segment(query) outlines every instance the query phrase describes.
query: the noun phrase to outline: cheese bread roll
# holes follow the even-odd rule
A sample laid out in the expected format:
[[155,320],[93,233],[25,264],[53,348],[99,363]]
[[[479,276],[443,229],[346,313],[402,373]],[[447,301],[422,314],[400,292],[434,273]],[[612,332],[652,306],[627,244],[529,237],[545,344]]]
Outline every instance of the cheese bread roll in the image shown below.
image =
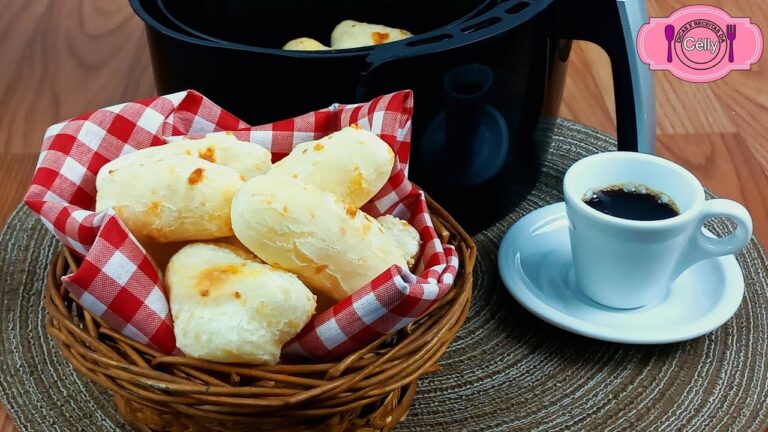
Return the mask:
[[294,273],[315,292],[339,300],[354,292],[394,264],[406,269],[407,264],[400,249],[376,220],[349,204],[345,204],[333,194],[296,179],[269,174],[251,179],[237,192],[232,204],[232,224],[236,237],[260,258],[267,263]]
[[388,179],[395,161],[394,153],[387,143],[373,133],[353,125],[318,140],[303,143],[296,146],[289,155],[274,165],[269,173],[299,179],[312,184],[325,191],[334,193],[347,203],[359,208],[372,198],[382,187]]
[[314,314],[317,299],[295,275],[257,262],[248,252],[226,244],[210,243],[194,243],[182,248],[170,261],[164,278],[168,289],[177,345],[187,356],[221,362],[238,362],[256,364],[276,364],[279,360],[282,345],[297,334]]
[[381,25],[364,23],[351,20],[345,20],[338,24],[334,29],[331,36],[331,47],[334,49],[340,49],[361,47],[381,44],[400,40],[413,36],[410,32],[404,30]]
[[231,236],[230,210],[232,198],[243,182],[240,175],[230,168],[212,163],[198,157],[186,156],[172,156],[164,159],[144,160],[104,171],[102,176],[97,178],[96,212],[112,207],[120,218],[139,241],[169,242],[191,240],[204,240]]
[[418,231],[411,225],[408,222],[391,215],[383,215],[376,219],[382,226],[387,234],[395,241],[402,251],[409,267],[412,267],[419,252],[421,243]]
[[332,48],[326,46],[314,39],[305,37],[294,39],[285,44],[282,48],[284,50],[312,51],[324,50],[328,50]]
[[160,159],[172,156],[194,156],[214,163],[232,168],[246,180],[265,173],[271,168],[271,152],[257,144],[239,141],[230,133],[214,133],[200,139],[192,140],[185,139],[171,142],[167,144],[143,149],[124,155],[104,165],[97,175],[97,181],[107,175],[109,171],[117,169],[138,161],[144,161],[152,159]]

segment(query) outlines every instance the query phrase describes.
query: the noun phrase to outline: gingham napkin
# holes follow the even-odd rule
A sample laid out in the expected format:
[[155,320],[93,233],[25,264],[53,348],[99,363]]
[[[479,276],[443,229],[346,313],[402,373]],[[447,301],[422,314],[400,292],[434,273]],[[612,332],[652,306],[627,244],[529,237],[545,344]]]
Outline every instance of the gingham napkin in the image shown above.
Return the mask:
[[369,103],[349,105],[336,104],[326,109],[266,125],[251,127],[193,90],[102,109],[49,127],[44,138],[41,154],[25,202],[64,245],[83,259],[77,272],[63,278],[64,285],[82,306],[124,335],[168,354],[179,353],[175,343],[172,318],[159,271],[142,247],[128,231],[112,210],[94,213],[96,174],[105,163],[135,150],[163,144],[176,136],[198,136],[221,131],[234,131],[238,139],[263,146],[272,152],[274,162],[281,159],[297,144],[319,138],[352,124],[357,124],[377,134],[392,147],[396,155],[396,162],[388,182],[362,209],[371,215],[392,214],[409,221],[419,232],[424,247],[414,272],[394,266],[327,311],[315,316],[295,338],[284,346],[284,353],[328,360],[347,354],[386,334],[393,333],[414,320],[436,303],[451,286],[458,268],[458,256],[451,246],[441,245],[432,225],[424,197],[407,179],[413,99],[409,90],[378,97]]

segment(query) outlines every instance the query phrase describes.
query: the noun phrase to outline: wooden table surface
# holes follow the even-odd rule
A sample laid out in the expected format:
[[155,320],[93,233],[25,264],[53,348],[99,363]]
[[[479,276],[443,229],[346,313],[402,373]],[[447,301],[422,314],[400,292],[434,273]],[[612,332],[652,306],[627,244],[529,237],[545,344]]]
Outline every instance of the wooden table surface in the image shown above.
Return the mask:
[[[45,128],[58,121],[105,106],[154,95],[154,90],[143,27],[124,0],[73,0],[61,1],[39,0],[0,0],[0,87],[0,171],[4,180],[0,185],[0,227],[19,203],[30,179]],[[757,237],[768,242],[768,91],[768,67],[764,58],[751,72],[733,72],[722,80],[708,84],[692,84],[681,81],[666,73],[656,72],[658,153],[692,170],[714,193],[743,202],[753,215]],[[561,114],[615,135],[615,112],[609,63],[606,55],[593,45],[577,42],[572,55]],[[768,2],[751,0],[728,0],[727,9],[733,16],[748,16],[768,30]],[[648,0],[649,16],[664,16],[692,1]],[[16,431],[12,420],[0,406],[0,432]],[[706,3],[726,7],[726,1],[710,1]]]

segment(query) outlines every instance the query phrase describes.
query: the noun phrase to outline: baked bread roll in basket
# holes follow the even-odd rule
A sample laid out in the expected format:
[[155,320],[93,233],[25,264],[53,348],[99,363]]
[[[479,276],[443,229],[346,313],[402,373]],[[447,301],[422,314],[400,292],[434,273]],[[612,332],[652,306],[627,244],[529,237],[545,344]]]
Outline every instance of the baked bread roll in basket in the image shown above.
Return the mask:
[[470,237],[442,208],[406,179],[413,95],[407,91],[382,96],[366,104],[340,105],[269,125],[250,127],[192,90],[101,110],[49,128],[40,161],[25,201],[65,245],[50,263],[46,288],[47,332],[57,341],[63,356],[77,371],[110,391],[122,416],[139,431],[389,431],[405,417],[416,394],[419,376],[440,371],[438,361],[468,315],[476,248]]

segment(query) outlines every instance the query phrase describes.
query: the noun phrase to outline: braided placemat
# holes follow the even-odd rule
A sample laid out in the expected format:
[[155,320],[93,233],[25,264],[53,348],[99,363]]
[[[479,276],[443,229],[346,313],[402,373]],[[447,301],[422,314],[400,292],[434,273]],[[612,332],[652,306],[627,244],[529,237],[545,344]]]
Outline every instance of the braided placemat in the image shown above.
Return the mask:
[[[440,362],[443,371],[422,377],[411,412],[397,431],[562,431],[566,430],[613,431],[764,431],[768,422],[768,266],[763,250],[755,240],[738,256],[747,285],[746,296],[736,316],[715,332],[685,343],[657,346],[632,346],[600,342],[564,332],[533,317],[514,301],[501,284],[496,265],[498,244],[509,226],[529,211],[561,200],[561,177],[569,165],[588,154],[615,149],[615,139],[581,125],[560,119],[543,121],[535,139],[551,143],[539,183],[510,216],[475,237],[478,248],[475,292],[469,318]],[[46,265],[59,245],[29,209],[18,208],[0,237],[0,362],[0,398],[16,420],[20,431],[70,431],[97,432],[130,430],[117,414],[108,393],[77,375],[61,357],[45,331],[42,298]],[[723,224],[709,227],[717,233],[728,229]]]

